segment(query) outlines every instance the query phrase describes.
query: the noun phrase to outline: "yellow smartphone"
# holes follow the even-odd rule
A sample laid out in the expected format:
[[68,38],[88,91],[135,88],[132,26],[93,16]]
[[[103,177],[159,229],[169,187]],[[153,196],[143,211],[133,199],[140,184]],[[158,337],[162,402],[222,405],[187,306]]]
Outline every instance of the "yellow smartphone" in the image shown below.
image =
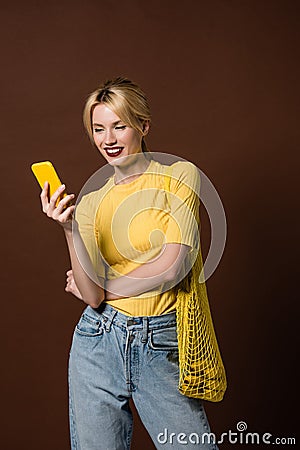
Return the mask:
[[[34,163],[31,165],[31,169],[37,180],[42,190],[45,182],[48,181],[50,186],[49,199],[62,183],[54,167],[50,161],[44,161],[42,162]],[[67,195],[65,191],[58,199],[56,203],[56,206],[61,199]]]

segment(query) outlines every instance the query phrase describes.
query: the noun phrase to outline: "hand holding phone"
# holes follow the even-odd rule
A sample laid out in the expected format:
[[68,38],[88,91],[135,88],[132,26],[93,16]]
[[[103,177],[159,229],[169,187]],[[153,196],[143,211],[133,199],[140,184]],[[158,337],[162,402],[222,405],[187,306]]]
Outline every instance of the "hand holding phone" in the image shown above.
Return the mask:
[[35,163],[30,166],[37,180],[42,188],[41,200],[43,211],[47,216],[52,218],[65,227],[70,223],[75,206],[70,204],[70,202],[75,196],[74,194],[68,195],[65,191],[65,187],[62,183],[58,175],[50,161],[45,161],[43,162]]
[[[49,191],[49,198],[53,197],[52,196],[62,184],[60,179],[54,167],[50,161],[43,161],[45,162],[40,162],[32,164],[31,168],[41,188],[43,189],[46,181],[49,183],[50,190]],[[67,195],[65,191],[59,198],[56,204],[56,206],[61,199]]]

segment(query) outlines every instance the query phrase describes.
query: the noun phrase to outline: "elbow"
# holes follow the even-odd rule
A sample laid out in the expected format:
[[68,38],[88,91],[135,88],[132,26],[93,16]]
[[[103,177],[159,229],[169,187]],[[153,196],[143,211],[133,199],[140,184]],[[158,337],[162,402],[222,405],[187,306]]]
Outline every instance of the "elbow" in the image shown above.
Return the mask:
[[103,301],[104,299],[104,295],[102,294],[103,295],[91,296],[83,296],[83,300],[85,303],[93,308],[98,308]]
[[[81,290],[78,286],[78,290],[80,291],[81,297],[83,302],[93,308],[98,308],[102,302],[105,298],[105,293],[104,289],[94,283],[91,285],[93,286],[84,284],[81,288]],[[76,279],[75,278],[75,283],[79,286],[79,283],[76,283]]]
[[99,307],[102,302],[103,301],[87,301],[84,303],[86,303],[90,306],[95,309]]
[[84,299],[84,301],[85,303],[93,308],[98,308],[102,302],[102,300],[96,299]]

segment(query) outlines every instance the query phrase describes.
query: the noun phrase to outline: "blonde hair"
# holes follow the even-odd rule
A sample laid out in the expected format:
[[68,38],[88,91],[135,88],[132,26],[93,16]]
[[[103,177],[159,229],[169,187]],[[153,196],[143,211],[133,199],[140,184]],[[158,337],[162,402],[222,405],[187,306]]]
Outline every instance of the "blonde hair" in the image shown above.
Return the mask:
[[[146,120],[150,122],[151,118],[148,102],[145,95],[138,85],[126,78],[120,77],[116,78],[105,82],[93,92],[89,96],[86,102],[83,113],[83,123],[91,141],[94,143],[92,123],[92,116],[95,106],[99,104],[104,104],[114,112],[128,126],[135,129],[143,135],[143,125]],[[148,151],[145,141],[143,136],[142,141],[142,152]]]

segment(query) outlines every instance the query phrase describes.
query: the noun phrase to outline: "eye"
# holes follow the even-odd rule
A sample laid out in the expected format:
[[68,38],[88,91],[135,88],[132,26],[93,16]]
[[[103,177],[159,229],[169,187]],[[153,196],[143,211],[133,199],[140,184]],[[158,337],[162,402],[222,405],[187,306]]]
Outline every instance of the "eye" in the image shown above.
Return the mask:
[[103,128],[94,128],[94,132],[97,133],[104,131],[103,130]]
[[114,128],[117,130],[124,130],[126,127],[126,125],[119,125]]

